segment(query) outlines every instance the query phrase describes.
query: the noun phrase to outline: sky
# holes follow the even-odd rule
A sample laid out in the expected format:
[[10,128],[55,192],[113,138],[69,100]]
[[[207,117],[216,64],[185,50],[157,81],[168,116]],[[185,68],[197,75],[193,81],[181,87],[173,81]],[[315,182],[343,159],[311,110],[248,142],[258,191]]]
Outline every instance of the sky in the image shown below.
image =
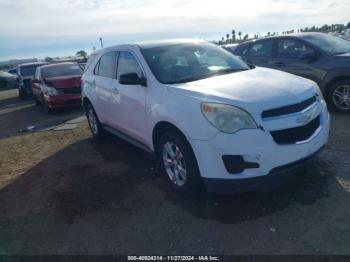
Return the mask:
[[251,34],[268,32],[281,31],[308,26],[350,22],[349,0],[203,0],[0,0],[0,61],[18,58],[38,58],[74,55],[76,51],[83,49],[90,53],[94,47],[100,48],[99,37],[103,37],[104,46],[147,40],[173,38],[201,38],[209,40],[217,40],[233,30]]

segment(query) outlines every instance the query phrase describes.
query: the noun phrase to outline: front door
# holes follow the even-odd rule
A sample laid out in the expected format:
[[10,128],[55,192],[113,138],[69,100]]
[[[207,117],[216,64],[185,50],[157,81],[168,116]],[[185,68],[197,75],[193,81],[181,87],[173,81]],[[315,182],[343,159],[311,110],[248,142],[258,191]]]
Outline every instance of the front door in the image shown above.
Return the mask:
[[[118,100],[118,106],[114,107],[118,115],[117,123],[114,125],[119,127],[120,131],[146,145],[146,101],[147,87],[139,85],[128,85],[120,84],[119,80],[117,84]],[[144,77],[144,73],[136,56],[130,51],[120,51],[117,66],[117,81],[121,75],[125,74],[136,73],[140,77]]]
[[307,60],[308,59],[303,59],[303,55],[307,54],[311,55],[315,55],[315,51],[313,49],[297,39],[291,38],[282,38],[277,40],[276,51],[276,56],[273,62],[276,69],[304,77],[318,82],[318,76],[320,73],[317,68],[313,67],[313,63]]

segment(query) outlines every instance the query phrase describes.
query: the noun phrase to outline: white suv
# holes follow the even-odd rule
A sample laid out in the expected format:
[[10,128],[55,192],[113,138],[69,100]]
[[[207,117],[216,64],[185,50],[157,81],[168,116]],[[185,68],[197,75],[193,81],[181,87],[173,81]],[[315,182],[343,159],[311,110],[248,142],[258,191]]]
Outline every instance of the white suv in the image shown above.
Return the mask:
[[328,141],[330,117],[324,100],[317,84],[309,80],[283,72],[264,68],[253,68],[220,47],[204,41],[194,40],[173,40],[169,41],[148,42],[104,48],[92,54],[87,64],[82,80],[82,97],[89,124],[94,137],[102,137],[106,130],[127,140],[137,146],[157,155],[162,169],[175,189],[192,192],[198,189],[203,182],[209,192],[233,192],[250,190],[278,184],[297,172],[288,172],[304,163],[322,149]]

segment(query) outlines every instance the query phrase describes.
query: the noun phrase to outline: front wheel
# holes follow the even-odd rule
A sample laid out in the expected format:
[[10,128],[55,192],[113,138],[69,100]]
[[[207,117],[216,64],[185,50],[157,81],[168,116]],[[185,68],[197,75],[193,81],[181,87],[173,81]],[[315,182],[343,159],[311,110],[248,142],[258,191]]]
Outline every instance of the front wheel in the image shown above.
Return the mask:
[[172,131],[168,131],[161,136],[159,144],[158,153],[158,158],[160,162],[162,173],[166,174],[171,185],[175,189],[179,191],[190,193],[194,193],[198,192],[201,187],[201,183],[200,174],[197,162],[194,154],[190,145],[184,137],[178,132]]
[[346,80],[341,80],[335,83],[330,89],[327,97],[330,104],[331,108],[341,112],[350,112],[350,79],[344,79]]

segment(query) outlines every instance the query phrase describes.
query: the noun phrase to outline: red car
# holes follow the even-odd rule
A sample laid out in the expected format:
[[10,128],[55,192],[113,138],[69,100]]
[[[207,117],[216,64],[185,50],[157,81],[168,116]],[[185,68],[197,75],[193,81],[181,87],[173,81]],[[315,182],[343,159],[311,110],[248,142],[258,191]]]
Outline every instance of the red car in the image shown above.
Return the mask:
[[50,113],[53,109],[81,105],[81,78],[83,71],[79,65],[75,63],[61,63],[57,64],[53,64],[37,67],[32,86],[32,89],[35,99],[37,105],[41,104],[46,112]]

